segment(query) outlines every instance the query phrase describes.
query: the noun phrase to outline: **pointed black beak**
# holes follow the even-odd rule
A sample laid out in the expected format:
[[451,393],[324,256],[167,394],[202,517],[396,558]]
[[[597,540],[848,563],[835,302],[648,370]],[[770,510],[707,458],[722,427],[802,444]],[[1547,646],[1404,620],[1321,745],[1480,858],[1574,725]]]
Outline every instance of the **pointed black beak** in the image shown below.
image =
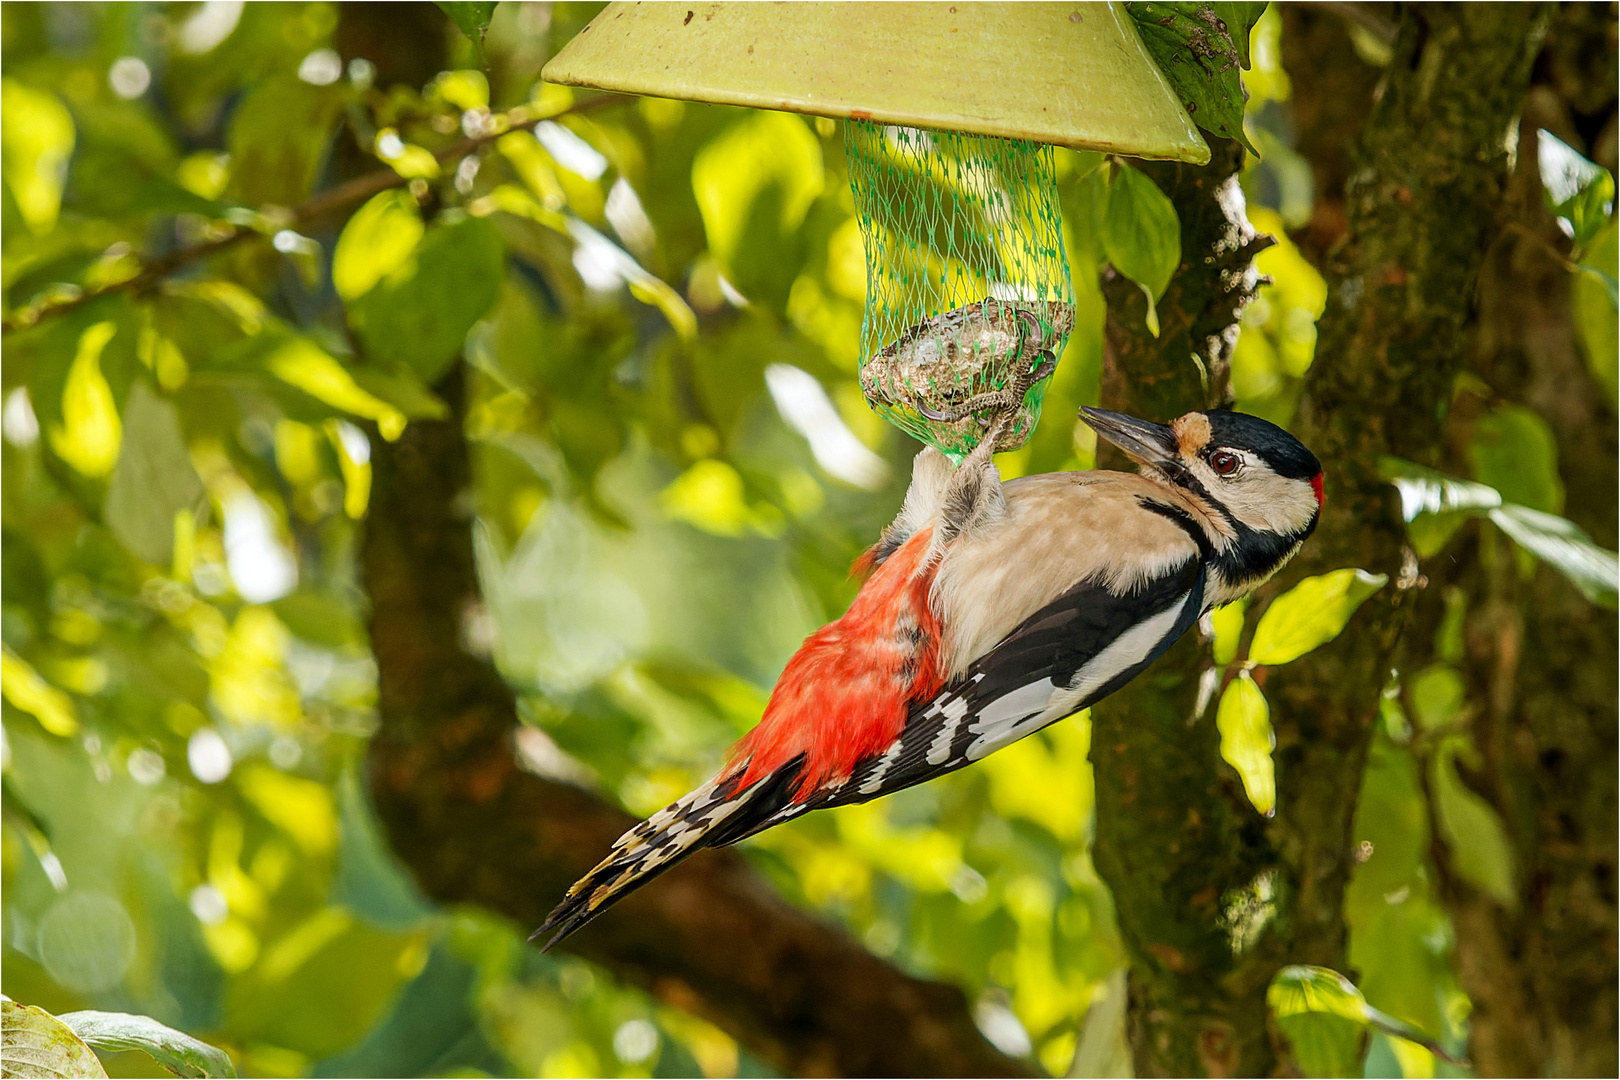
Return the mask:
[[1142,420],[1117,412],[1082,406],[1079,415],[1101,436],[1118,447],[1139,463],[1158,466],[1172,465],[1177,461],[1179,448],[1177,437],[1170,427]]

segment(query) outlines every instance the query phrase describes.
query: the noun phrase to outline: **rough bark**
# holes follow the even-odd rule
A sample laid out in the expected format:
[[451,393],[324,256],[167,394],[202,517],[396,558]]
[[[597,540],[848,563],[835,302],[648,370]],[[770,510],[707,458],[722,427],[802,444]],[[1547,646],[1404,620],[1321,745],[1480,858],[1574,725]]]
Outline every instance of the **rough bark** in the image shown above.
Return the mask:
[[[1265,1075],[1273,1063],[1265,1032],[1264,980],[1240,974],[1227,918],[1228,902],[1275,862],[1275,855],[1233,772],[1222,763],[1213,723],[1193,722],[1205,649],[1190,634],[1142,676],[1093,711],[1092,757],[1097,794],[1096,865],[1113,892],[1121,934],[1131,956],[1129,1030],[1137,1076]],[[1224,402],[1238,316],[1257,283],[1251,256],[1262,247],[1247,221],[1237,180],[1243,152],[1237,143],[1222,140],[1205,168],[1169,163],[1141,165],[1175,203],[1181,223],[1183,262],[1158,306],[1162,335],[1155,339],[1144,329],[1145,302],[1136,286],[1117,277],[1103,284],[1108,304],[1103,400],[1109,408],[1160,421]],[[1100,463],[1107,467],[1130,467],[1111,447]]]
[[[1522,102],[1544,10],[1530,5],[1427,5],[1402,8],[1391,62],[1342,172],[1343,226],[1324,233],[1329,299],[1295,429],[1327,465],[1327,505],[1317,534],[1269,594],[1307,574],[1353,565],[1388,574],[1392,585],[1366,604],[1341,638],[1298,662],[1256,675],[1264,680],[1276,730],[1278,813],[1270,823],[1257,819],[1219,759],[1212,721],[1193,719],[1200,649],[1185,640],[1141,680],[1094,712],[1093,756],[1098,793],[1097,865],[1114,892],[1132,962],[1131,1033],[1138,1075],[1259,1075],[1277,1067],[1265,1029],[1264,988],[1285,962],[1344,967],[1343,893],[1353,866],[1351,824],[1372,725],[1418,579],[1405,553],[1397,501],[1376,470],[1380,454],[1437,462],[1454,379],[1469,358],[1479,270],[1496,232],[1496,216],[1508,170],[1503,135]],[[1157,345],[1132,330],[1129,295],[1112,296],[1105,401],[1160,420],[1205,402],[1205,392],[1186,362],[1188,341],[1169,337]],[[1184,215],[1184,250],[1196,252],[1199,190],[1177,190],[1177,175],[1162,168],[1158,176]],[[1290,73],[1342,132],[1354,110],[1308,87],[1309,69]],[[1249,915],[1263,925],[1253,942],[1235,950],[1231,929]]]
[[[1445,900],[1456,927],[1459,975],[1474,1005],[1470,1020],[1472,1056],[1480,1075],[1613,1075],[1620,1066],[1616,1020],[1616,773],[1617,630],[1614,615],[1591,604],[1547,566],[1526,580],[1502,538],[1481,527],[1468,529],[1425,569],[1432,581],[1403,649],[1402,669],[1417,671],[1432,663],[1440,594],[1464,598],[1468,614],[1461,665],[1468,685],[1467,729],[1480,758],[1462,778],[1492,805],[1507,827],[1517,870],[1516,902],[1505,907],[1459,873],[1454,855],[1442,841],[1433,848]],[[1591,156],[1602,156],[1604,133],[1614,130],[1614,52],[1583,45],[1614,40],[1613,6],[1570,4],[1555,16],[1520,123],[1518,163],[1500,210],[1502,227],[1481,274],[1481,327],[1473,367],[1490,393],[1463,398],[1449,425],[1449,472],[1466,473],[1464,454],[1476,413],[1502,399],[1527,404],[1548,421],[1557,439],[1568,514],[1610,548],[1616,533],[1616,416],[1582,359],[1573,325],[1568,242],[1545,208],[1533,145],[1538,128],[1547,128]]]
[[1278,817],[1270,831],[1289,868],[1285,956],[1291,961],[1340,965],[1343,951],[1342,894],[1352,866],[1350,825],[1367,744],[1404,624],[1421,596],[1423,581],[1404,547],[1394,491],[1377,476],[1377,456],[1391,454],[1427,464],[1443,464],[1448,413],[1457,375],[1469,361],[1477,323],[1480,271],[1500,231],[1498,215],[1509,173],[1504,134],[1522,105],[1546,10],[1541,6],[1432,4],[1403,7],[1391,61],[1358,143],[1345,190],[1346,234],[1326,259],[1329,296],[1296,430],[1328,465],[1327,508],[1295,574],[1355,565],[1390,575],[1392,585],[1368,602],[1339,639],[1296,663],[1274,670],[1266,687],[1277,727]]
[[[509,917],[522,927],[536,926],[571,882],[591,867],[635,820],[589,792],[522,771],[513,747],[518,724],[512,693],[489,661],[467,644],[480,610],[470,530],[468,449],[460,424],[460,373],[439,389],[457,408],[451,421],[413,423],[396,443],[372,438],[373,487],[361,557],[364,583],[370,597],[372,646],[378,667],[380,728],[368,752],[373,795],[395,850],[429,896],[442,903],[474,903]],[[913,1076],[1031,1076],[1031,1067],[996,1051],[976,1029],[960,989],[907,976],[846,937],[777,898],[734,852],[705,852],[628,899],[562,946],[679,1007],[703,1015],[763,1057],[795,1075]]]

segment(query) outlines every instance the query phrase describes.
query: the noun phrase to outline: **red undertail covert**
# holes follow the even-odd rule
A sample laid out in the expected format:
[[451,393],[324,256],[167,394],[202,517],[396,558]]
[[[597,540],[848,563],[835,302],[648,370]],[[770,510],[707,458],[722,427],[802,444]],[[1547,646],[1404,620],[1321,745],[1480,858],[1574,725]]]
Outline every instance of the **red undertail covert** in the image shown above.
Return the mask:
[[794,802],[802,802],[818,789],[847,779],[858,762],[885,751],[901,734],[911,703],[933,697],[943,685],[937,657],[941,630],[928,602],[938,560],[928,560],[932,529],[920,529],[876,569],[844,616],[813,633],[789,662],[777,684],[759,725],[735,746],[730,760],[747,766],[740,784],[745,787],[765,778],[800,755],[806,759],[794,793]]

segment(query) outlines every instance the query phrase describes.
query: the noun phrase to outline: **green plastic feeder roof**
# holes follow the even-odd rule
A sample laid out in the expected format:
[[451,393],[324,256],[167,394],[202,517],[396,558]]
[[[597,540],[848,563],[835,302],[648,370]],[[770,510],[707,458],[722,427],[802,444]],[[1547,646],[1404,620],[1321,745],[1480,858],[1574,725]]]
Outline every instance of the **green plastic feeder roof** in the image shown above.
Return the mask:
[[612,2],[543,68],[543,80],[616,92],[968,132],[1148,158],[1207,163],[1211,152],[1121,9],[1110,3],[1020,3],[686,2]]

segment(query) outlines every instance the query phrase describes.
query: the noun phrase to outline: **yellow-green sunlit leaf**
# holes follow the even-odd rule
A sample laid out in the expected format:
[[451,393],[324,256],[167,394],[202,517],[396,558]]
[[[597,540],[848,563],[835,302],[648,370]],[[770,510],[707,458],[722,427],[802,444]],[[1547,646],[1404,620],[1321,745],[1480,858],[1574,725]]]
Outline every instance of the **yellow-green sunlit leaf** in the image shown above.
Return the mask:
[[1362,1053],[1366,1038],[1366,1001],[1351,982],[1330,969],[1297,965],[1284,968],[1274,977],[1267,992],[1267,1003],[1290,1046],[1294,1058],[1305,1075],[1315,1077],[1360,1077]]
[[424,237],[413,258],[349,306],[349,316],[368,358],[379,363],[409,368],[425,385],[433,385],[464,348],[469,329],[487,314],[497,299],[505,270],[505,248],[498,230],[488,219],[468,217],[454,223],[434,226]]
[[735,258],[756,201],[768,189],[776,189],[780,229],[785,233],[797,227],[825,186],[821,145],[803,118],[784,112],[757,112],[749,114],[703,148],[693,162],[692,183],[712,253],[726,266]]
[[75,145],[74,123],[66,107],[52,94],[8,78],[0,81],[0,171],[29,229],[38,234],[48,233],[56,224],[69,160]]
[[323,402],[357,416],[376,421],[383,436],[392,441],[405,429],[406,417],[399,410],[364,391],[338,361],[306,339],[293,338],[275,350],[265,362],[270,371],[283,380]]
[[326,428],[330,440],[337,454],[345,488],[344,507],[346,515],[355,520],[363,519],[369,500],[371,481],[371,467],[369,461],[369,452],[354,444],[356,434],[363,440],[363,434],[356,432],[352,435],[341,427],[337,421],[329,421]]
[[[431,85],[429,92],[463,110],[489,107],[489,86],[487,77],[480,71],[463,69],[442,73]],[[482,22],[487,28],[489,13],[494,4],[457,3],[439,5],[447,9],[485,9],[482,14]],[[469,37],[475,36],[461,20],[460,16],[452,12],[458,23]]]
[[118,330],[111,321],[93,324],[81,334],[64,389],[62,403],[63,427],[51,430],[51,445],[58,455],[85,476],[100,477],[112,472],[118,459],[123,429],[110,387],[100,368],[101,355]]
[[334,251],[332,273],[333,286],[344,301],[352,301],[366,293],[384,277],[400,268],[416,249],[426,229],[414,199],[406,190],[392,190],[375,196],[361,207],[345,226]]
[[1220,750],[1222,758],[1239,773],[1251,804],[1263,815],[1269,816],[1275,811],[1276,799],[1274,763],[1271,755],[1275,740],[1269,714],[1269,706],[1262,692],[1247,672],[1242,672],[1230,682],[1223,692],[1218,706],[1216,722],[1221,737]]
[[1270,665],[1287,663],[1334,639],[1344,628],[1361,604],[1386,584],[1387,576],[1349,568],[1306,579],[1275,600],[1262,615],[1249,652],[1249,660],[1255,664]]
[[377,135],[374,148],[376,155],[405,179],[435,179],[440,173],[440,166],[432,152],[417,144],[404,142],[393,128],[383,128]]
[[1217,665],[1224,666],[1231,663],[1236,657],[1243,629],[1246,601],[1242,599],[1216,608],[1211,614],[1213,633],[1213,657]]
[[15,707],[34,716],[49,733],[64,737],[71,736],[79,730],[79,724],[72,701],[67,694],[46,682],[28,663],[6,648],[0,655],[0,692]]

